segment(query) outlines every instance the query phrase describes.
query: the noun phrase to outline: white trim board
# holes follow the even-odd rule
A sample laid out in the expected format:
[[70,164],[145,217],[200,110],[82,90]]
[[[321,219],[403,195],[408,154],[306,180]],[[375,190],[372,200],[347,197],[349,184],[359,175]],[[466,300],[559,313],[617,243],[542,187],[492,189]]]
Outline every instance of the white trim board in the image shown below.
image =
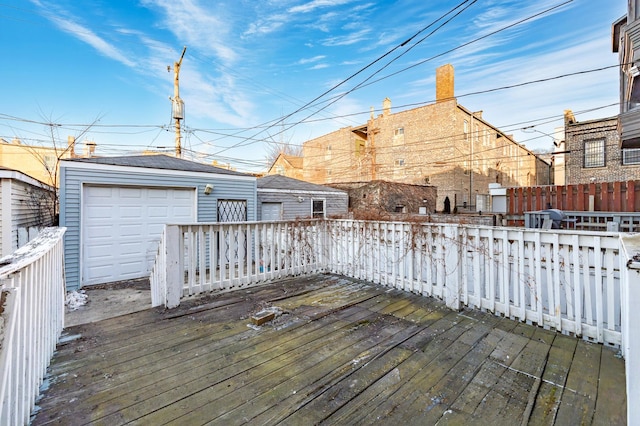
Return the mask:
[[221,174],[213,172],[198,172],[178,170],[143,167],[112,165],[95,163],[69,162],[61,161],[60,168],[72,169],[95,170],[126,172],[133,174],[144,175],[152,174],[170,176],[187,176],[228,180],[256,181],[257,178],[253,176],[233,175]]

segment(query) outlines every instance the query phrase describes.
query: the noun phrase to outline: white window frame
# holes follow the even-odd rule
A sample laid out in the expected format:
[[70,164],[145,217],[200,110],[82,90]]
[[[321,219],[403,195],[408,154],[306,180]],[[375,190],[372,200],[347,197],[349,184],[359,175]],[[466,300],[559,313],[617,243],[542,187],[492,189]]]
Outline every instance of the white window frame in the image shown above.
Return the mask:
[[[326,199],[322,198],[312,198],[311,201],[311,217],[314,218],[322,218],[322,219],[326,218]],[[322,202],[322,216],[320,217],[315,215],[318,213],[314,208],[314,206],[316,202]]]

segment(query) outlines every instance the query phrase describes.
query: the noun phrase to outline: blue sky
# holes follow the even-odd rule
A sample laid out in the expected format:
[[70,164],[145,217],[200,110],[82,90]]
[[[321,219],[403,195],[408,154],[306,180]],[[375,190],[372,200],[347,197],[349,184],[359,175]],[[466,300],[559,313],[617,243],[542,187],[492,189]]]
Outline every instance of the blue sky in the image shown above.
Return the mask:
[[[379,110],[385,97],[391,98],[394,111],[433,102],[435,68],[446,63],[454,64],[457,101],[470,110],[483,112],[483,117],[531,149],[550,148],[553,129],[562,125],[563,110],[572,109],[579,121],[618,114],[618,70],[590,71],[616,65],[618,56],[611,51],[611,23],[626,13],[625,0],[475,0],[435,1],[309,0],[227,1],[183,0],[42,0],[0,1],[3,62],[3,94],[0,98],[0,137],[41,145],[51,144],[51,133],[62,144],[70,134],[96,142],[98,155],[123,155],[149,149],[172,149],[175,140],[169,97],[173,95],[173,72],[166,71],[187,47],[180,74],[180,95],[186,106],[182,145],[187,157],[230,164],[242,171],[265,170],[266,141],[297,144],[344,126],[364,124],[372,106]],[[336,88],[302,111],[297,110],[338,84]],[[393,49],[397,49],[347,81],[343,81]],[[433,23],[404,46],[400,44]],[[454,13],[437,20],[460,4]]]

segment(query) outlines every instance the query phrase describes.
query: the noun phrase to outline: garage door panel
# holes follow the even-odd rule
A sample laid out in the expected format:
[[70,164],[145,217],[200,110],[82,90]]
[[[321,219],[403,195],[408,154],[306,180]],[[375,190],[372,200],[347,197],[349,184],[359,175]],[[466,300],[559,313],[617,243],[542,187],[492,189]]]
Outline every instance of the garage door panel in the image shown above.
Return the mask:
[[92,226],[86,230],[86,237],[91,239],[102,238],[110,238],[113,234],[113,225],[95,225],[97,226]]
[[188,208],[179,206],[173,206],[171,210],[171,216],[175,218],[189,218],[191,217],[191,213]]
[[142,206],[122,206],[119,210],[119,215],[118,213],[119,218],[126,220],[131,219],[138,221],[141,216],[143,210]]
[[119,229],[119,235],[126,238],[126,237],[133,238],[138,238],[143,237],[143,229],[144,227],[140,224],[120,224]]
[[186,200],[190,199],[190,194],[189,194],[184,191],[177,191],[173,190],[173,193],[174,199],[186,201]]
[[110,187],[93,187],[91,193],[85,193],[85,197],[100,199],[102,199],[106,197],[111,198],[115,189],[116,188]]
[[195,221],[195,189],[172,189],[133,187],[98,187],[86,186],[83,191],[82,242],[82,285],[88,285],[143,277],[148,275],[156,254],[160,238],[165,223],[188,222]]
[[113,216],[114,212],[112,207],[107,205],[93,205],[86,208],[85,215],[87,218],[100,219],[109,219]]
[[164,219],[169,217],[169,213],[170,207],[168,206],[154,206],[148,209],[148,217],[152,219]]
[[130,255],[137,255],[144,251],[146,244],[142,242],[138,240],[139,241],[122,241],[118,246],[119,252],[118,256],[125,258]]
[[152,188],[148,190],[147,195],[149,199],[165,199],[163,200],[170,199],[168,198],[174,194],[171,193],[176,192],[172,189],[156,189]]
[[143,188],[135,188],[123,187],[118,190],[120,198],[128,200],[135,199],[139,200],[142,198],[143,194]]

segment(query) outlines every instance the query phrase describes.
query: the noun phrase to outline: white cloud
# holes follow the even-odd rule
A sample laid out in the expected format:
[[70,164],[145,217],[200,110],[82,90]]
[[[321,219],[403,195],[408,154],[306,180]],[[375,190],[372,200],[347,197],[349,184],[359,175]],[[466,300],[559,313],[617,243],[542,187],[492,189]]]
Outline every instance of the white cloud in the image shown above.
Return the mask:
[[215,8],[216,14],[212,13],[214,9],[202,7],[197,0],[142,0],[142,4],[147,7],[154,7],[160,9],[164,15],[164,27],[175,34],[178,39],[184,41],[184,44],[205,52],[213,51],[218,58],[226,63],[234,63],[239,57],[238,53],[229,47],[234,44],[228,40],[231,30],[229,22],[221,18],[224,13],[222,6]]
[[121,51],[115,46],[102,37],[101,37],[88,27],[77,22],[69,13],[55,5],[38,1],[32,2],[43,10],[43,15],[63,31],[72,36],[86,43],[91,46],[102,55],[117,61],[129,67],[135,67],[136,63],[130,59]]
[[297,64],[302,65],[308,64],[320,61],[321,60],[326,58],[326,56],[324,55],[320,55],[310,58],[304,58],[298,61]]
[[306,3],[302,5],[292,7],[288,9],[288,13],[307,13],[312,12],[318,8],[331,7],[337,6],[350,3],[353,0],[313,0],[313,1]]
[[341,36],[337,36],[324,39],[321,43],[325,46],[342,46],[355,44],[367,39],[367,35],[370,33],[370,29],[364,29],[359,31]]

